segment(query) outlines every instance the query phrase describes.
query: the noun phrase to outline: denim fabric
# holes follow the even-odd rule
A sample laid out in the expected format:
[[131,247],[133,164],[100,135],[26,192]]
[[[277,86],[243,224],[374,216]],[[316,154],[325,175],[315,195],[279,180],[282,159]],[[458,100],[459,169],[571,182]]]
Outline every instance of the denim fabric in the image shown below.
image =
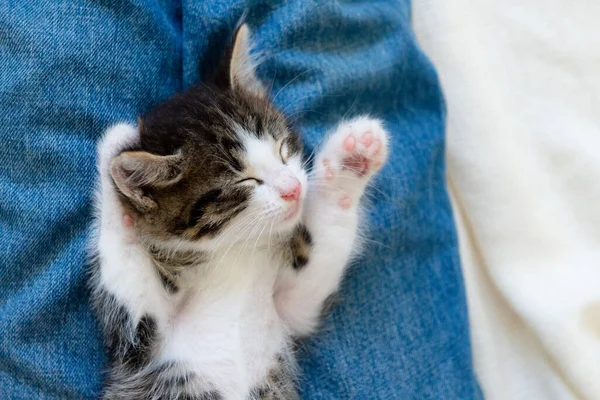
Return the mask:
[[477,399],[482,397],[472,371],[464,290],[457,254],[456,237],[444,184],[443,136],[445,111],[435,71],[416,45],[410,26],[409,1],[341,1],[125,0],[3,0],[0,7],[0,399],[93,399],[99,392],[105,360],[98,331],[88,303],[85,249],[90,230],[96,140],[109,125],[119,121],[135,121],[137,115],[201,79],[213,66],[238,18],[247,10],[246,20],[254,30],[254,41],[264,60],[258,72],[271,87],[275,102],[296,119],[310,150],[322,140],[325,131],[344,117],[367,113],[383,119],[392,136],[390,161],[371,191],[367,218],[369,231],[364,253],[350,271],[341,291],[341,300],[326,321],[324,331],[301,347],[302,389],[306,399]]

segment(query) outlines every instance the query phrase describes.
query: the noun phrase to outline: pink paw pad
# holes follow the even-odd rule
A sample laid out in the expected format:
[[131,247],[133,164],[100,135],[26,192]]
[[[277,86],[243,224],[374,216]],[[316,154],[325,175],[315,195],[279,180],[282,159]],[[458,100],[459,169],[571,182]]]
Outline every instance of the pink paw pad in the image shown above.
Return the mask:
[[379,154],[380,150],[381,150],[382,144],[381,140],[377,139],[373,144],[372,148],[371,146],[371,151],[373,155],[375,155]]
[[344,149],[349,152],[353,150],[355,146],[356,143],[356,139],[351,135],[347,137],[344,142]]
[[361,142],[367,147],[371,146],[371,145],[373,142],[373,136],[371,132],[369,131],[367,131],[363,136]]
[[349,209],[351,205],[351,200],[349,196],[345,196],[340,199],[339,203],[338,203],[341,208],[345,210]]
[[366,175],[369,169],[369,161],[366,157],[358,155],[352,155],[354,156],[344,159],[343,164],[343,168],[352,171],[358,175],[362,176]]

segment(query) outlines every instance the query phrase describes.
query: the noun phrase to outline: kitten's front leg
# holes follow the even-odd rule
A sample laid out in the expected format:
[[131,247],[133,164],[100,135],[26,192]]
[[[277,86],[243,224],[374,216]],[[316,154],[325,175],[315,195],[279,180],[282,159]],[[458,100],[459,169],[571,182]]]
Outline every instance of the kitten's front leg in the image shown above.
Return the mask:
[[168,299],[150,258],[137,241],[133,217],[125,213],[115,186],[110,175],[110,164],[114,157],[126,149],[136,145],[139,138],[138,130],[133,126],[122,124],[109,129],[98,146],[98,167],[100,175],[100,185],[97,195],[96,237],[93,244],[96,261],[92,273],[91,286],[93,303],[100,321],[111,358],[113,362],[141,367],[148,360],[153,342],[157,339],[160,328],[165,323],[168,313]]
[[310,182],[304,221],[305,227],[297,230],[296,237],[292,242],[292,253],[297,257],[293,268],[284,272],[276,290],[275,299],[278,312],[296,335],[308,335],[317,327],[324,301],[337,290],[345,269],[358,246],[357,234],[360,200],[370,179],[381,167],[387,157],[387,135],[380,122],[376,120],[362,117],[340,125],[328,139],[316,158],[314,178]]

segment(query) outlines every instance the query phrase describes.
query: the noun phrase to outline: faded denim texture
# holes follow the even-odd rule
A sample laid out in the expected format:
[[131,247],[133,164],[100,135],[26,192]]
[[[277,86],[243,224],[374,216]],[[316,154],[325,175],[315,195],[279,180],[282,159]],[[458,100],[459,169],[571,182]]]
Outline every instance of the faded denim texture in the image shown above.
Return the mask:
[[95,165],[95,143],[107,126],[120,121],[130,121],[173,94],[199,81],[211,68],[240,16],[248,9],[246,20],[254,31],[254,41],[264,60],[258,74],[270,85],[275,102],[296,119],[310,151],[339,119],[367,113],[384,120],[392,135],[390,159],[370,193],[369,230],[364,256],[353,265],[342,288],[341,300],[326,321],[324,330],[301,349],[302,389],[306,399],[481,399],[472,368],[463,283],[457,253],[456,236],[444,183],[444,106],[435,71],[416,45],[410,26],[409,1],[332,1],[116,0],[3,0],[0,8],[0,399],[80,399],[98,396],[105,360],[98,331],[88,303],[85,246],[89,236]]

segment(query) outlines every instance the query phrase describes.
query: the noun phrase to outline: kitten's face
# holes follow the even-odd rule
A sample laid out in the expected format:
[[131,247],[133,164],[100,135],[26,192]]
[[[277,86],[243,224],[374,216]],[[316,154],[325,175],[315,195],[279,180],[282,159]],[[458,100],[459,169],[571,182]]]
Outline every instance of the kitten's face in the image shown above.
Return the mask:
[[[164,137],[174,130],[181,133],[176,143],[167,154],[179,154],[183,172],[177,182],[164,188],[154,188],[149,193],[158,206],[145,214],[145,220],[154,227],[159,227],[164,232],[194,240],[209,239],[226,234],[244,239],[248,236],[256,236],[266,228],[271,232],[279,232],[291,229],[299,219],[306,190],[307,177],[302,165],[302,148],[299,138],[288,126],[286,119],[273,108],[266,100],[256,99],[251,96],[241,97],[224,93],[207,103],[199,100],[201,93],[193,93],[198,111],[193,117],[193,124],[186,123],[188,115],[182,117],[178,113],[165,127],[165,120],[160,111],[147,119],[141,132],[142,147],[151,150],[160,137]],[[159,144],[154,153],[164,149],[164,144]]]
[[307,178],[302,161],[302,147],[299,136],[293,131],[287,119],[272,106],[250,67],[248,56],[247,30],[244,26],[239,30],[234,46],[222,67],[230,73],[218,75],[210,86],[198,86],[164,103],[146,117],[140,127],[140,147],[115,157],[111,169],[114,181],[123,196],[124,204],[135,217],[137,230],[163,240],[169,239],[208,243],[228,243],[264,235],[290,231],[299,221],[307,186]]

